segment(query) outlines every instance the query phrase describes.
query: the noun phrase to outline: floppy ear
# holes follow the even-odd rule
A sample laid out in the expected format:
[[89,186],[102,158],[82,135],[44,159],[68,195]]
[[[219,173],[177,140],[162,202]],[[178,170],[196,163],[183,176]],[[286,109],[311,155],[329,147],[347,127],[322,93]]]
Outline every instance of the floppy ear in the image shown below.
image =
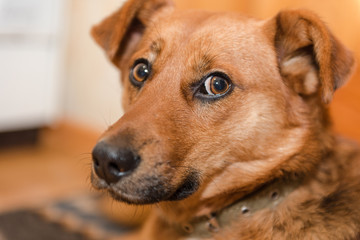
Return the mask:
[[167,7],[173,6],[172,0],[127,0],[120,9],[105,19],[100,23],[92,28],[91,33],[96,42],[103,48],[110,59],[116,66],[119,59],[121,62],[121,60],[133,52],[140,41],[145,30],[155,16]]
[[352,53],[345,48],[332,34],[324,23],[320,19],[317,15],[309,11],[303,10],[294,10],[292,11],[281,11],[272,21],[272,28],[275,33],[273,40],[276,48],[280,72],[286,83],[302,96],[308,96],[316,93],[320,93],[324,103],[328,103],[331,101],[334,91],[346,82],[350,76],[354,67],[354,59]]

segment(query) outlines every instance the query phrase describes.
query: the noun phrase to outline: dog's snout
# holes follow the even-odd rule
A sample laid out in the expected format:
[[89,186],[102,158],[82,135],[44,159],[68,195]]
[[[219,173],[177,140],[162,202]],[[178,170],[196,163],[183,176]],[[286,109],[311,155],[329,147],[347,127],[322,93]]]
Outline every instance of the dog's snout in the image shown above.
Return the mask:
[[134,171],[138,165],[141,160],[139,156],[130,149],[121,147],[104,141],[102,141],[97,144],[93,150],[92,154],[94,170],[98,177],[104,180],[109,184],[119,181],[121,177],[130,173]]

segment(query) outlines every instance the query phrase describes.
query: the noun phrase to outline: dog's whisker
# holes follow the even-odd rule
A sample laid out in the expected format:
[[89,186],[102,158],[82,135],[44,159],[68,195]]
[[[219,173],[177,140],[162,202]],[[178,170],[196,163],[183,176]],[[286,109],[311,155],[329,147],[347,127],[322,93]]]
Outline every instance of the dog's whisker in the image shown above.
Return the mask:
[[88,157],[84,157],[76,159],[78,160],[78,163],[85,164],[85,165],[89,165],[90,164],[91,166],[92,162],[92,158]]
[[109,110],[108,115],[109,115],[106,119],[102,114],[102,118],[105,129],[109,129],[111,126],[112,125],[109,119],[113,119],[111,117],[112,112]]
[[82,153],[78,155],[79,157],[85,155],[91,156],[92,153],[88,152],[84,152],[86,153]]

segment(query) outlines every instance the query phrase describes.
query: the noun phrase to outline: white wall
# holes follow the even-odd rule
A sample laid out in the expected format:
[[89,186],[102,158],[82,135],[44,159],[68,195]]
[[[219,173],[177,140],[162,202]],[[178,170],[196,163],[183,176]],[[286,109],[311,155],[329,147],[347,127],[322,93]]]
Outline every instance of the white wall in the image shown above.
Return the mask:
[[92,26],[121,6],[124,0],[107,0],[103,1],[97,0],[70,0],[69,29],[69,38],[66,63],[67,74],[64,92],[64,111],[66,120],[78,123],[87,127],[91,127],[101,131],[105,129],[122,115],[121,104],[120,75],[118,71],[106,58],[105,54],[92,39],[89,32]]
[[65,13],[67,8],[66,1],[62,0],[19,0],[15,1],[11,0],[0,0],[0,113],[0,132],[27,129],[52,124],[61,114],[61,105],[60,98],[64,69],[64,41]]

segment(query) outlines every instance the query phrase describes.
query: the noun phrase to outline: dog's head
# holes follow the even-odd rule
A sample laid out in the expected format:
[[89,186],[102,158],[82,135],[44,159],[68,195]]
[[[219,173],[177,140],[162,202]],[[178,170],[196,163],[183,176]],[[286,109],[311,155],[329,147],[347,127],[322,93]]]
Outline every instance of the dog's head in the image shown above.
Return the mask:
[[302,173],[311,170],[331,142],[326,106],[336,89],[343,85],[349,77],[354,62],[351,54],[329,31],[322,21],[313,13],[302,10],[281,12],[271,20],[261,21],[233,13],[214,13],[198,11],[177,11],[169,0],[128,0],[121,9],[93,28],[92,35],[104,50],[111,61],[121,70],[124,92],[123,105],[126,113],[105,132],[93,151],[94,166],[92,180],[95,187],[108,189],[116,198],[130,203],[141,204],[184,199],[193,194],[199,199],[208,199],[224,194],[253,188],[256,184],[276,178],[288,173]]

